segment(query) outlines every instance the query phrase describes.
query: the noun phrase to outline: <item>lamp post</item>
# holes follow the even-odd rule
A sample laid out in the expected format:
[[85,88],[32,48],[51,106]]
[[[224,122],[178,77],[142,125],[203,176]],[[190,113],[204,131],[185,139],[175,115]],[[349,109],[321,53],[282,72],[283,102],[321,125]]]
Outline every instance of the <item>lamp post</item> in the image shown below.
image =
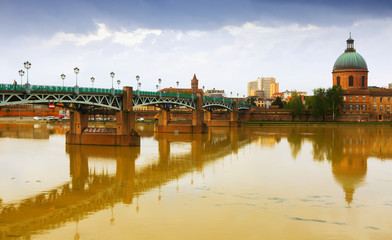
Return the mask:
[[92,83],[92,89],[94,87],[93,84],[95,80],[94,76],[93,78],[92,76],[90,79]]
[[179,97],[179,91],[178,87],[179,85],[179,81],[176,82],[177,88],[177,97]]
[[113,78],[115,77],[115,73],[113,71],[112,73],[111,71],[110,76],[112,79],[112,90],[113,88]]
[[66,77],[66,75],[65,74],[61,74],[60,76],[62,80],[62,85],[64,88],[64,81]]
[[27,82],[27,86],[29,84],[28,79],[28,71],[31,67],[31,63],[27,61],[24,63],[24,67],[26,68]]
[[22,77],[23,77],[25,72],[23,70],[19,70],[19,74],[21,77],[21,86],[22,84]]
[[121,80],[117,80],[118,88],[119,91],[119,87],[121,83]]
[[205,86],[202,86],[203,92],[203,100],[205,100],[205,96],[204,89],[205,91]]
[[136,87],[137,85],[137,89],[138,91],[139,83],[138,85],[140,78],[140,76],[138,74],[136,77],[137,84]]
[[157,84],[156,87],[157,93],[159,90],[159,86]]
[[161,85],[162,79],[160,77],[158,80],[159,86],[159,90],[161,90]]
[[79,72],[80,71],[78,67],[76,67],[74,68],[74,72],[76,75],[76,85],[74,86],[78,87],[77,78],[77,76]]
[[138,88],[137,93],[138,91],[138,96],[140,96],[140,93],[139,88],[141,88],[141,82],[138,83]]

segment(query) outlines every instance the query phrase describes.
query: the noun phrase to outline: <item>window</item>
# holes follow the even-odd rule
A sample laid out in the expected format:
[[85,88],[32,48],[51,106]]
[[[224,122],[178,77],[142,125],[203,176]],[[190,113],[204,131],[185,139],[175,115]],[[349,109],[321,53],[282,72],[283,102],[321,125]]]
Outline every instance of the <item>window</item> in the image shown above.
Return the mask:
[[380,108],[380,112],[383,112],[383,105],[381,105]]
[[352,96],[350,96],[350,103],[352,100]]
[[356,97],[356,101],[358,102],[359,101],[359,97],[357,95]]
[[362,110],[366,110],[366,105],[362,105]]
[[349,110],[352,110],[353,108],[351,104],[349,106]]
[[388,97],[388,102],[390,102],[390,97]]
[[374,110],[376,113],[377,109],[377,105],[374,105]]
[[349,76],[349,86],[353,86],[353,76]]
[[337,86],[340,86],[340,76],[338,76],[337,79]]
[[380,98],[380,102],[383,102],[383,98],[381,96]]
[[347,105],[343,105],[343,110],[346,110],[347,109]]
[[365,96],[362,96],[362,100],[364,103],[366,99]]
[[355,105],[355,110],[360,110],[360,105]]
[[362,76],[362,87],[365,87],[365,76]]
[[387,112],[390,112],[390,105],[387,105]]
[[343,96],[343,100],[346,101],[346,96]]
[[373,102],[375,102],[375,97],[373,97]]

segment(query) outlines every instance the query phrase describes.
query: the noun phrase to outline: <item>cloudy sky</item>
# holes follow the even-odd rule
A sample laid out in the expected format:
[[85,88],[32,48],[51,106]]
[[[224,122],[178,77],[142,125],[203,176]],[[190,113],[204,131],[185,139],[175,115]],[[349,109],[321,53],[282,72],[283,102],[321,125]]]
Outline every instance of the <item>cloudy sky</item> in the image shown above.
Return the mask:
[[367,62],[369,70],[369,85],[384,86],[392,82],[390,72],[392,52],[392,5],[391,1],[337,0],[292,1],[288,0],[150,0],[95,1],[91,0],[77,1],[41,0],[0,0],[0,59],[1,83],[11,83],[15,79],[20,82],[18,71],[23,68],[23,62],[30,61],[29,80],[32,85],[61,85],[60,73],[67,74],[65,85],[73,86],[75,82],[74,66],[80,67],[78,82],[80,86],[91,86],[90,77],[95,76],[95,87],[111,87],[110,71],[116,73],[115,80],[120,79],[123,85],[136,85],[135,75],[141,75],[142,90],[154,90],[158,78],[162,78],[162,87],[174,87],[177,80],[181,87],[190,87],[190,80],[195,72],[200,86],[204,85],[208,89],[223,89],[227,92],[246,94],[246,83],[261,77],[275,77],[280,84],[280,90],[294,90],[311,92],[314,88],[331,86],[331,73],[334,62],[344,50],[350,31],[355,41],[355,47]]

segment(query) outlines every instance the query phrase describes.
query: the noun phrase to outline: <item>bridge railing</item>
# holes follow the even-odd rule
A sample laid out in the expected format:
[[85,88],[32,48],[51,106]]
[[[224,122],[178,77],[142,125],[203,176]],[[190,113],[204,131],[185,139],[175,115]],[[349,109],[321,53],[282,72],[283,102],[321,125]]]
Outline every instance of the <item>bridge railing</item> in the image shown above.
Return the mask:
[[177,96],[177,93],[168,93],[160,92],[162,93],[157,92],[143,91],[133,91],[133,95],[138,96],[136,95],[145,96],[154,96],[171,97],[175,97],[179,96],[181,98],[192,98],[192,95],[186,94],[178,94]]
[[[75,87],[50,86],[40,85],[30,85],[30,90],[33,91],[39,91],[58,92],[75,92]],[[82,93],[101,93],[110,94],[112,93],[112,89],[97,88],[85,88],[81,87],[83,88],[79,88],[79,92]],[[0,90],[5,90],[10,91],[14,90],[18,91],[22,91],[26,90],[26,86],[18,84],[19,85],[7,84],[0,84]],[[116,89],[118,90],[114,90],[116,95],[117,94],[122,94],[124,90],[120,90]]]

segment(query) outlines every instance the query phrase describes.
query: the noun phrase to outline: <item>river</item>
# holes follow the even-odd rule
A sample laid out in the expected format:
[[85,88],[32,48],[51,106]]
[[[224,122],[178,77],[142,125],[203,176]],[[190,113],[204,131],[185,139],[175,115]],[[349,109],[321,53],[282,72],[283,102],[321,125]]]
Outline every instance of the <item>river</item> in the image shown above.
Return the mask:
[[136,125],[141,137],[141,147],[74,146],[65,144],[65,132],[69,127],[65,124],[11,124],[1,123],[0,128],[0,239],[163,239],[379,239],[392,239],[392,233],[392,139],[392,126],[342,125],[297,125],[291,126],[277,125],[249,126],[238,128],[210,128],[208,134],[155,134],[151,125]]

